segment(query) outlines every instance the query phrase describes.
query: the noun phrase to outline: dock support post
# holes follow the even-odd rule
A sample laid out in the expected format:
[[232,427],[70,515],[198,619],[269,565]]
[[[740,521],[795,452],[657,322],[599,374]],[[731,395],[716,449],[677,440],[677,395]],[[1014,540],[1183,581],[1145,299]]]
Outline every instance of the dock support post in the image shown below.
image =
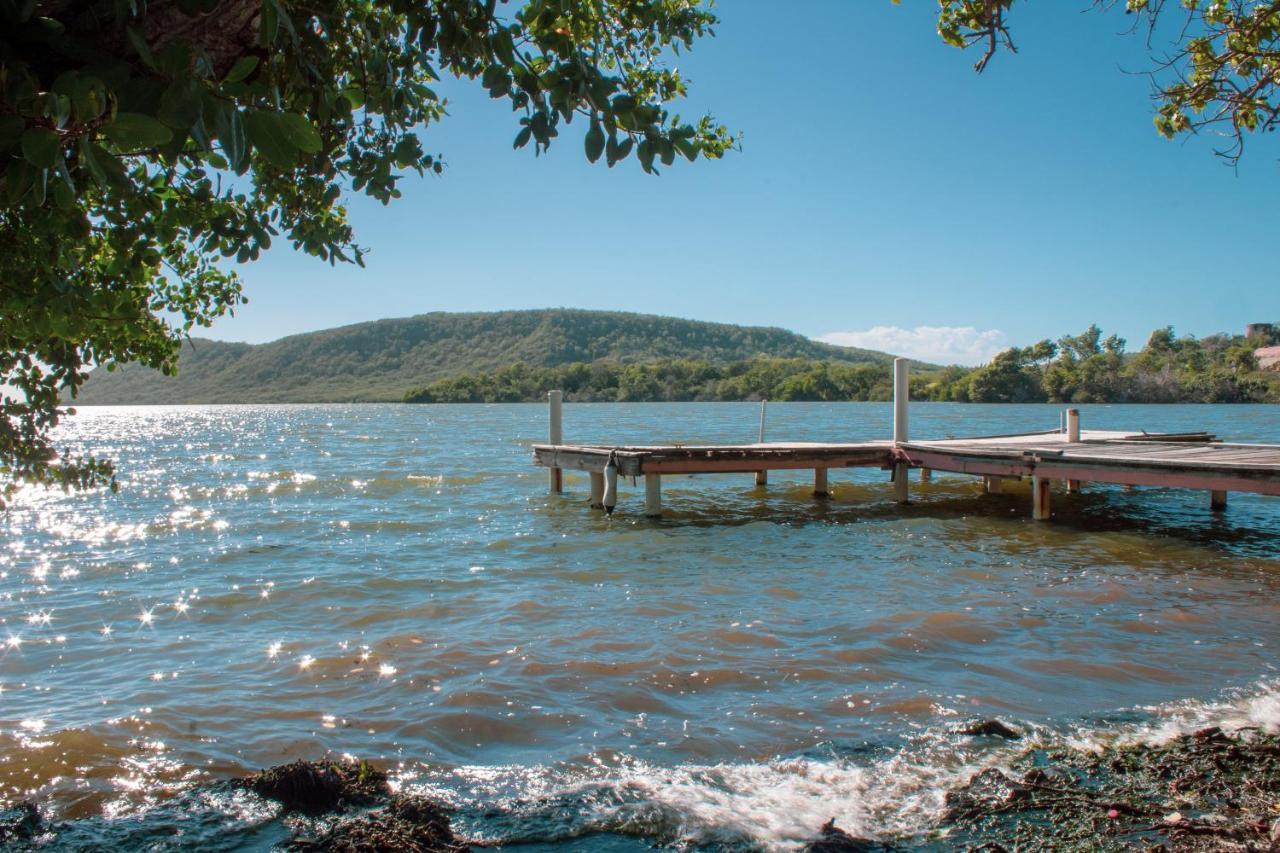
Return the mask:
[[1000,494],[1002,491],[1002,478],[995,476],[983,476],[983,486],[985,494]]
[[1210,493],[1210,508],[1214,511],[1222,511],[1226,509],[1227,505],[1227,491],[1213,490]]
[[[1068,443],[1080,443],[1080,416],[1079,409],[1066,409],[1066,439]],[[1068,494],[1078,494],[1081,490],[1081,480],[1068,479],[1065,484]]]
[[1078,409],[1068,409],[1066,412],[1066,430],[1068,443],[1080,443],[1080,414]]
[[829,496],[828,485],[827,468],[814,468],[814,496],[817,498],[825,498]]
[[909,367],[909,359],[899,357],[894,360],[894,406],[893,439],[895,444],[908,442]]
[[931,482],[931,469],[927,468],[921,468],[919,473],[920,475],[920,483],[927,483]]
[[[562,428],[562,392],[558,390],[548,391],[549,413],[549,443],[554,446],[559,446],[563,443]],[[551,494],[560,494],[563,490],[563,474],[562,469],[553,467],[549,469],[549,490]]]
[[1050,516],[1050,481],[1044,477],[1032,476],[1033,516],[1034,520],[1048,520]]
[[[895,446],[908,441],[909,368],[909,359],[899,357],[894,360],[894,404],[893,439]],[[907,477],[909,468],[907,464],[899,462],[895,466],[893,479],[894,487],[894,500],[899,503],[907,503],[909,498],[908,483]]]
[[590,472],[590,507],[596,509],[602,509],[605,484],[605,480],[603,472]]
[[645,475],[645,516],[651,518],[658,518],[662,516],[661,493],[661,475],[650,473]]
[[[762,399],[760,408],[759,429],[759,433],[758,442],[762,444],[765,442],[766,408],[768,400]],[[768,479],[767,470],[763,469],[755,472],[755,485],[760,486],[767,485]]]

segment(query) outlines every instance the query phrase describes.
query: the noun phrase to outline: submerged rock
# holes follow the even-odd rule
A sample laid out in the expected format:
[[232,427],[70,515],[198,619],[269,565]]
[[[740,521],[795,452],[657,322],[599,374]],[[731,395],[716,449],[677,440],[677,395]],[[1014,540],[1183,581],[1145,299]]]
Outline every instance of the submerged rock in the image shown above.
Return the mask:
[[44,830],[44,823],[35,804],[29,801],[23,801],[16,806],[0,811],[0,843],[6,843],[32,840]]
[[278,801],[288,810],[314,819],[293,818],[287,821],[295,833],[286,848],[295,851],[342,851],[346,853],[462,853],[472,848],[455,836],[444,808],[421,796],[392,796],[386,774],[366,762],[299,761],[262,771],[233,783],[236,787],[248,789],[262,797]]
[[386,774],[365,762],[298,761],[293,763],[271,768],[237,781],[236,785],[251,790],[260,796],[280,802],[286,809],[314,815],[336,810],[351,805],[371,804],[390,796]]
[[1022,733],[997,719],[987,719],[970,722],[954,729],[952,733],[975,736],[991,736],[1014,740],[1022,738]]
[[895,848],[874,840],[852,836],[837,827],[833,818],[821,827],[819,837],[804,847],[804,853],[887,853]]
[[464,853],[472,849],[453,834],[448,817],[440,807],[422,796],[395,797],[384,809],[353,816],[340,818],[329,824],[316,835],[295,837],[288,845],[289,850],[301,853],[319,853],[323,851],[341,851],[353,853],[442,853]]

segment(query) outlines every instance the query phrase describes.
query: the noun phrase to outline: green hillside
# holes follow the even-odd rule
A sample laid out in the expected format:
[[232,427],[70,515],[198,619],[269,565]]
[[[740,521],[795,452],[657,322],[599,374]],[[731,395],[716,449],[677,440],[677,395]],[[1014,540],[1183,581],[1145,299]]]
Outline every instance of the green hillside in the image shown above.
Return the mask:
[[111,372],[99,367],[76,400],[78,404],[129,404],[400,401],[408,391],[446,378],[495,370],[520,361],[535,368],[602,361],[630,364],[684,358],[723,365],[758,358],[798,358],[858,364],[888,364],[893,357],[885,353],[823,344],[779,328],[749,327],[630,313],[557,309],[484,313],[435,313],[359,324],[293,336],[258,345],[197,339],[183,349],[178,377],[171,378],[133,364]]

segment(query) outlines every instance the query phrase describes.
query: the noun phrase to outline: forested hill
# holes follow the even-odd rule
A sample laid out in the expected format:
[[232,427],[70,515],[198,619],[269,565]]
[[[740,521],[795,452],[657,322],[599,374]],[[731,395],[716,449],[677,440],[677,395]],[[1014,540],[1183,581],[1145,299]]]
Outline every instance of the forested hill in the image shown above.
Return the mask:
[[359,324],[288,337],[270,343],[254,345],[198,339],[184,347],[176,379],[132,364],[111,372],[98,368],[75,402],[82,404],[119,404],[401,401],[408,390],[467,373],[496,370],[516,362],[543,367],[604,360],[629,364],[668,359],[693,359],[721,364],[759,357],[812,359],[860,364],[887,364],[893,357],[885,353],[823,344],[779,328],[748,327],[639,314],[562,309],[486,313],[435,313]]

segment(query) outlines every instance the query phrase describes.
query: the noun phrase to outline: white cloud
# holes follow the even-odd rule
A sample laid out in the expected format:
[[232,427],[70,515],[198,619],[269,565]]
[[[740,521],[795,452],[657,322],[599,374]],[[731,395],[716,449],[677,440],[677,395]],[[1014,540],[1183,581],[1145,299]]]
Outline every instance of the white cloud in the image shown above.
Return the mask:
[[832,344],[878,350],[927,362],[946,364],[977,365],[990,361],[994,355],[1008,346],[1003,332],[993,329],[980,331],[974,327],[948,327],[918,326],[910,330],[894,326],[877,326],[863,331],[837,331],[818,336],[817,340]]

